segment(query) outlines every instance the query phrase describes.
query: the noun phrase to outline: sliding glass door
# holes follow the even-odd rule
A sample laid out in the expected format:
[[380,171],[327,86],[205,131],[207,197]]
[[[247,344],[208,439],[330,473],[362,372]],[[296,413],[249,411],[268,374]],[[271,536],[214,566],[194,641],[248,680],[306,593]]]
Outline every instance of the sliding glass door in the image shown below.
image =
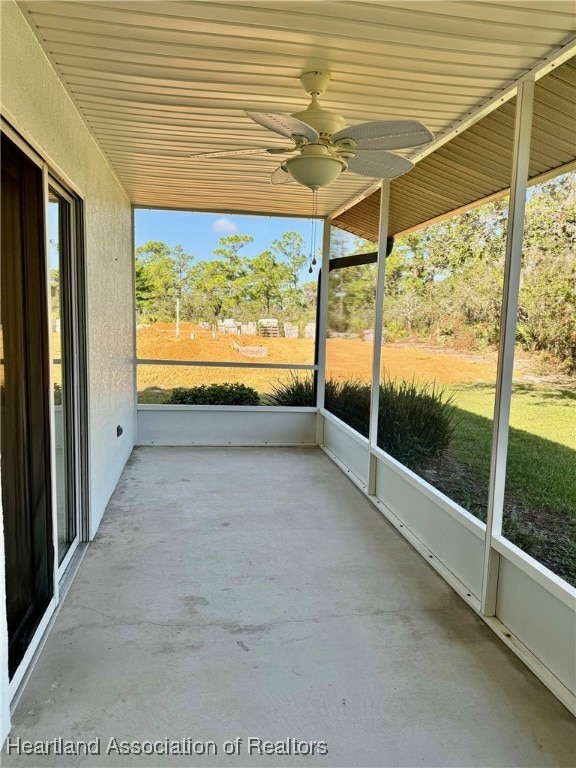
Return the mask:
[[48,176],[44,163],[22,142],[14,141],[2,132],[2,161],[0,298],[0,480],[4,529],[10,678],[17,685],[50,614],[59,600],[59,583],[82,537],[83,520],[87,513],[87,420],[85,348],[83,337],[86,328],[81,253],[81,201]]

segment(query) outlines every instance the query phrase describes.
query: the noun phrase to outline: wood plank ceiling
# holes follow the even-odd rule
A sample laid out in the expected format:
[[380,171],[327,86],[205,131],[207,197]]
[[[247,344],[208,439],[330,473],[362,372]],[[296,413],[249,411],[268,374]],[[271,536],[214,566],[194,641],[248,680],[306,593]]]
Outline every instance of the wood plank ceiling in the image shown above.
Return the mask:
[[[395,235],[418,227],[423,223],[443,216],[459,208],[508,191],[511,176],[516,98],[514,98],[486,116],[448,143],[426,157],[409,173],[392,182],[388,235]],[[576,57],[552,71],[537,82],[535,88],[529,171],[529,179],[537,179],[554,170],[576,167]],[[378,238],[380,195],[379,189],[336,218],[334,225],[371,240]]]
[[[348,124],[380,119],[418,118],[439,137],[575,37],[576,23],[573,0],[460,1],[392,0],[338,2],[287,0],[250,4],[240,1],[59,2],[33,0],[19,4],[83,117],[136,206],[310,216],[311,192],[297,185],[270,186],[269,176],[280,162],[268,154],[198,159],[190,155],[217,150],[287,146],[285,140],[253,123],[242,110],[293,112],[303,109],[309,100],[299,84],[299,74],[316,69],[331,72],[331,81],[322,106],[344,115]],[[348,172],[319,193],[319,213],[326,216],[356,198],[372,185],[375,180]],[[406,187],[404,208],[421,193],[410,177],[418,167],[402,180]],[[457,207],[467,195],[454,190],[440,192]],[[395,231],[411,222],[399,215]],[[439,208],[429,204],[431,215]]]

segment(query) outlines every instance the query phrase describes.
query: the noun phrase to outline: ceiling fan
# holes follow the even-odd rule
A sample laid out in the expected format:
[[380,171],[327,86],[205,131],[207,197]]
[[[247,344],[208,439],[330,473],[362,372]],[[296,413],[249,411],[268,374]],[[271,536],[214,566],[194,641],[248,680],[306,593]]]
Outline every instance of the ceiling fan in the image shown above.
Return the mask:
[[321,107],[318,99],[326,91],[330,78],[330,73],[314,71],[305,73],[300,78],[301,85],[312,99],[306,110],[291,114],[245,111],[246,115],[260,125],[291,140],[293,145],[285,148],[253,148],[217,151],[191,156],[197,158],[221,157],[260,153],[293,155],[279,166],[271,175],[271,183],[277,185],[294,181],[314,190],[332,183],[344,171],[377,178],[393,179],[409,171],[414,166],[411,161],[389,150],[416,147],[435,139],[427,127],[417,120],[390,120],[367,122],[347,127],[344,118]]

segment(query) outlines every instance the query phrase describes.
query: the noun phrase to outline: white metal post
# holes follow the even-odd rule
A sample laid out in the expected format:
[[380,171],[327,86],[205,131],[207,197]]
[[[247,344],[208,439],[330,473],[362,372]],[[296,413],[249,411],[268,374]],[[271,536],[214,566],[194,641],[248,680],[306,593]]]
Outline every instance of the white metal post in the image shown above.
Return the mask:
[[374,322],[373,358],[369,434],[368,495],[375,495],[376,467],[376,459],[371,450],[377,446],[380,392],[380,377],[382,353],[383,329],[383,309],[385,286],[385,270],[389,217],[390,187],[390,180],[382,180],[379,216],[379,226],[376,288]]
[[[131,209],[131,231],[132,287],[132,339],[133,365],[132,375],[133,383],[133,433],[135,442],[137,443],[138,437],[138,366],[137,359],[138,355],[137,326],[136,283],[135,222],[135,208],[132,204]],[[87,535],[86,540],[90,541],[90,521],[88,521]]]
[[331,233],[331,219],[324,218],[322,248],[321,273],[321,279],[319,297],[317,340],[318,347],[317,352],[317,361],[318,365],[317,380],[317,404],[318,408],[324,408],[324,403],[326,372],[326,346],[328,303],[329,269]]
[[499,351],[494,414],[490,480],[488,500],[481,608],[485,616],[494,616],[496,609],[499,555],[492,547],[493,536],[501,534],[502,526],[512,385],[517,315],[524,227],[524,218],[530,155],[530,145],[535,82],[530,80],[520,83],[517,96],[512,172],[508,216]]

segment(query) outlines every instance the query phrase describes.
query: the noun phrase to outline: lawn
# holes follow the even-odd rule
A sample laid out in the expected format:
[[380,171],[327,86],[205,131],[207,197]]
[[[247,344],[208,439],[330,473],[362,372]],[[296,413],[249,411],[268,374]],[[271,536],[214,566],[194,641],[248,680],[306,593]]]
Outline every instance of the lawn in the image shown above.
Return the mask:
[[[576,451],[576,423],[574,417],[574,410],[576,406],[576,389],[552,388],[546,385],[518,382],[513,385],[510,425],[515,429],[523,431],[565,446]],[[495,387],[483,384],[447,386],[446,393],[452,395],[456,406],[461,409],[492,420],[494,407]]]
[[[550,388],[546,386],[518,384],[513,389],[507,469],[509,489],[519,503],[529,507],[550,507],[576,521],[576,485],[574,481],[576,441],[576,423],[574,417],[574,407],[576,403],[576,391]],[[447,388],[446,392],[453,397],[458,425],[452,446],[452,452],[459,460],[474,470],[480,478],[489,474],[494,400],[494,388],[482,385]]]
[[[576,391],[540,385],[520,383],[514,386],[511,412],[504,511],[505,515],[504,533],[516,544],[571,583],[576,585],[576,488],[575,475],[576,425],[574,417]],[[422,473],[430,482],[482,520],[486,517],[492,436],[494,388],[483,385],[467,385],[446,389],[453,397],[457,427],[449,452]]]

